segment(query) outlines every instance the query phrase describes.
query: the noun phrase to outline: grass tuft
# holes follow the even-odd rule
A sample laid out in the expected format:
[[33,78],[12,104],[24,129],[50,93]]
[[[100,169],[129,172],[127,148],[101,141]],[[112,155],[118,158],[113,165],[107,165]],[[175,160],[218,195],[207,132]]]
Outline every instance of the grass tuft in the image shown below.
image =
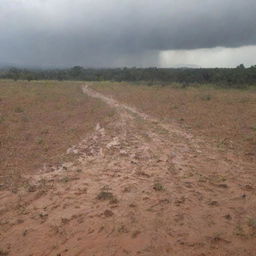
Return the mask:
[[14,112],[19,113],[25,112],[24,111],[21,107],[17,106],[16,108],[15,106]]
[[102,191],[97,195],[97,199],[100,200],[111,200],[111,201],[115,199],[114,195],[110,192],[104,191]]
[[7,256],[9,253],[6,251],[2,249],[0,249],[0,256]]
[[157,182],[157,183],[154,184],[153,189],[156,191],[164,191],[165,190],[163,185],[162,184]]

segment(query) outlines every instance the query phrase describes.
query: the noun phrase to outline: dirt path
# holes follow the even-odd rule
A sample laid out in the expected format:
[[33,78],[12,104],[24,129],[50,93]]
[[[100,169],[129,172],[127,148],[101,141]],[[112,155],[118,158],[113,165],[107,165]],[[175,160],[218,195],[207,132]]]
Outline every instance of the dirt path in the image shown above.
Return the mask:
[[67,153],[77,155],[77,161],[45,169],[40,174],[28,177],[27,185],[17,191],[0,191],[0,255],[30,255],[60,255],[102,256],[115,255],[193,255],[197,256],[226,255],[255,255],[256,221],[255,177],[254,168],[250,163],[245,163],[229,154],[215,149],[203,141],[192,137],[189,133],[174,125],[162,123],[128,106],[124,105],[85,86],[82,92],[103,101],[117,110],[117,118],[107,127],[96,126],[94,133],[79,144],[68,149]]

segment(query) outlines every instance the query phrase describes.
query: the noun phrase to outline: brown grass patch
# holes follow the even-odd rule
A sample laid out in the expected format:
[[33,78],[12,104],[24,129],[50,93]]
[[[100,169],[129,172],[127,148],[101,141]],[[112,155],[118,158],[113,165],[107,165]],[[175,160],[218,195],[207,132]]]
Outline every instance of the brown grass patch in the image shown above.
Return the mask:
[[103,126],[110,121],[114,114],[113,110],[100,101],[89,97],[83,94],[80,87],[82,83],[74,82],[58,82],[50,81],[30,82],[22,81],[18,82],[6,81],[0,81],[0,171],[1,181],[5,181],[14,182],[21,174],[28,173],[32,173],[39,168],[45,163],[50,164],[58,164],[67,159],[66,151],[69,146],[76,144],[87,134],[92,131],[99,121]]
[[206,137],[209,140],[216,142],[217,145],[224,150],[229,149],[251,156],[256,154],[256,91],[251,89],[249,90],[225,89],[216,89],[205,86],[206,87],[190,88],[182,89],[169,86],[164,87],[158,86],[149,86],[124,83],[117,83],[104,82],[93,84],[93,88],[113,97],[122,102],[135,107],[140,110],[165,122],[175,122],[197,135]]

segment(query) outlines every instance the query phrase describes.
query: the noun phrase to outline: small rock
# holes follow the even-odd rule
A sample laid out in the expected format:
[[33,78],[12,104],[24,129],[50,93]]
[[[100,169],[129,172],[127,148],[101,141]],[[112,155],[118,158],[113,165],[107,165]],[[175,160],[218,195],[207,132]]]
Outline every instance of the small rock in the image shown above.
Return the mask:
[[101,128],[99,123],[98,122],[95,128],[96,131],[99,131]]
[[109,149],[113,147],[119,146],[120,145],[119,138],[117,137],[115,137],[112,141],[108,143],[106,147]]
[[120,150],[120,155],[123,156],[127,156],[128,155],[127,151],[123,150]]

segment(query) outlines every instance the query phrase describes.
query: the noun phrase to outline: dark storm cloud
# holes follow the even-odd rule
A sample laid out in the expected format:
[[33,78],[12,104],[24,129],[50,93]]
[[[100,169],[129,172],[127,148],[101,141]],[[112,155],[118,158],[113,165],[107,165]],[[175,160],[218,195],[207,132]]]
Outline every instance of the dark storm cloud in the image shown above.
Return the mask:
[[65,66],[77,64],[87,66],[122,66],[127,65],[150,66],[158,64],[158,53],[163,50],[208,48],[217,46],[234,47],[256,44],[256,0],[141,0],[18,0],[0,0],[0,62],[30,65],[47,66]]

